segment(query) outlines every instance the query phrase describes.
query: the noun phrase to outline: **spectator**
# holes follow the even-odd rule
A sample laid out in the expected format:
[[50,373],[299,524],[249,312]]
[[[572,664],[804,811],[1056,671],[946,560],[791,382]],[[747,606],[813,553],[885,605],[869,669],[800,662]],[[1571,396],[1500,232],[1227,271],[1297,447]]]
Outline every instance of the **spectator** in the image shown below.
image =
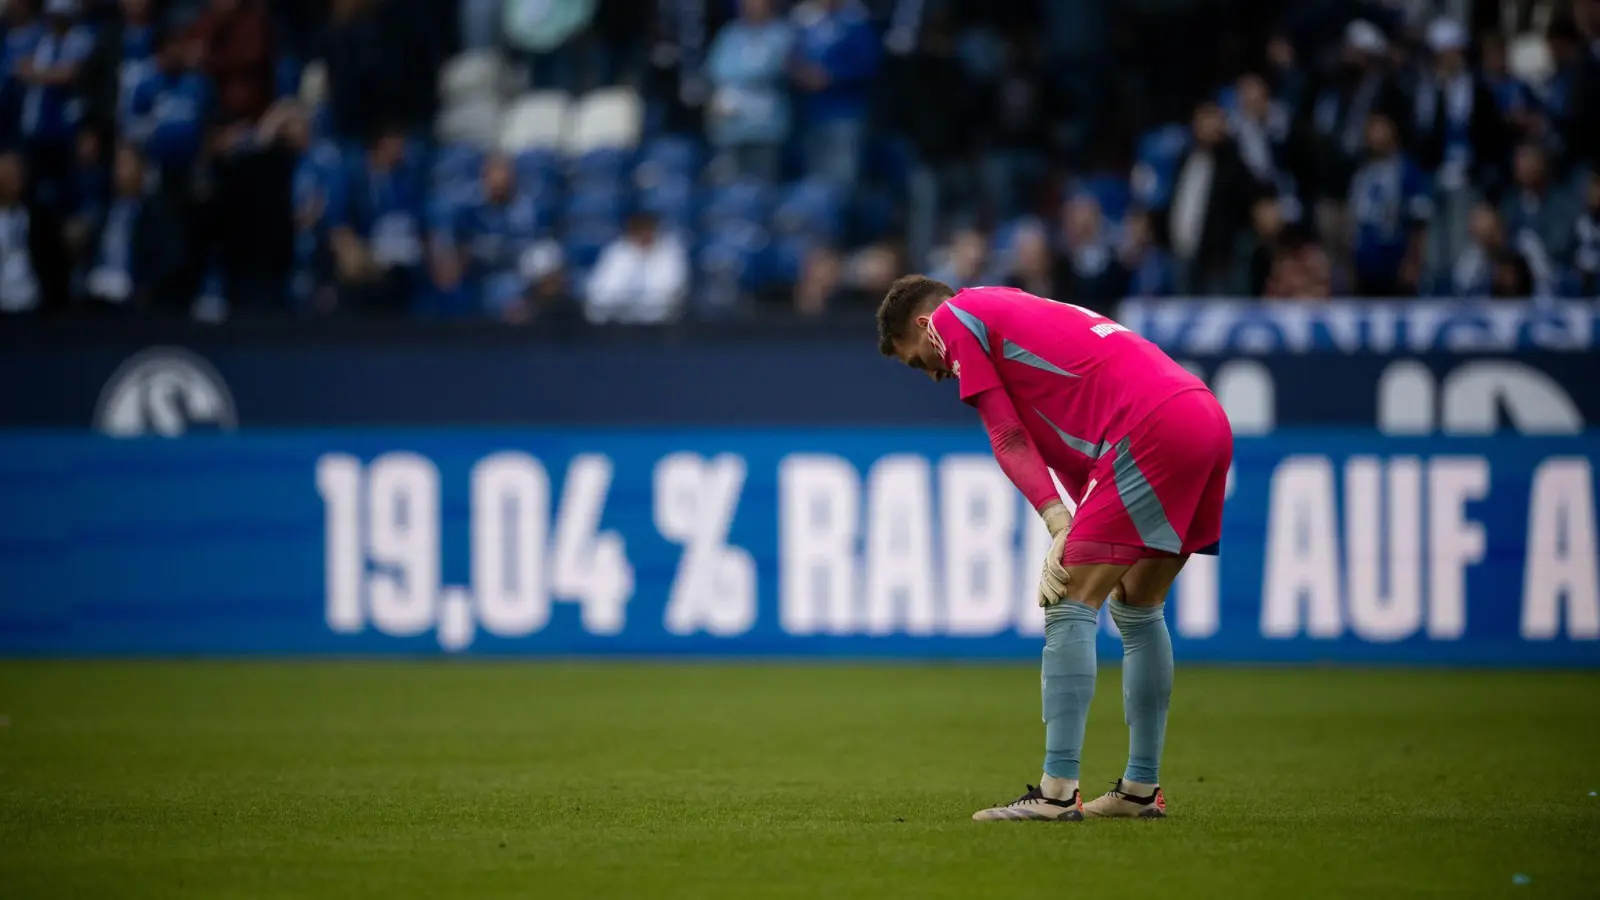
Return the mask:
[[824,314],[838,299],[843,279],[843,264],[838,253],[830,247],[819,246],[807,253],[803,261],[799,279],[794,292],[794,303],[796,312],[803,316],[814,317]]
[[1005,283],[1040,297],[1068,299],[1070,289],[1066,286],[1067,275],[1051,250],[1048,233],[1042,225],[1036,222],[1029,222],[1018,227],[1012,239],[1010,273]]
[[[434,286],[444,295],[462,297],[473,312],[485,312],[507,321],[526,321],[530,316],[530,296],[536,277],[543,278],[550,270],[548,242],[540,240],[541,222],[531,197],[518,190],[516,175],[509,160],[496,154],[483,163],[480,186],[434,235],[432,253]],[[554,266],[559,269],[559,251]]]
[[1194,111],[1193,142],[1179,163],[1166,230],[1178,265],[1179,291],[1192,295],[1223,294],[1229,285],[1236,237],[1244,226],[1250,205],[1260,188],[1245,165],[1234,142],[1227,137],[1225,116],[1216,103],[1204,102]]
[[342,172],[327,211],[329,238],[342,287],[341,304],[391,313],[403,311],[417,296],[423,259],[422,234],[423,194],[413,169],[408,165],[405,133],[392,127],[381,131],[368,147],[365,164],[358,172]]
[[[538,89],[554,89],[575,92],[580,89],[578,34],[587,27],[595,11],[595,0],[509,0],[504,6],[506,36],[515,48],[528,54],[531,84]],[[482,31],[482,26],[474,25],[474,31]]]
[[159,303],[172,303],[181,301],[186,262],[185,233],[176,211],[164,194],[148,192],[143,160],[134,148],[124,145],[115,154],[113,197],[95,235],[87,244],[91,250],[83,283],[83,291],[92,308],[148,309]]
[[931,267],[931,277],[958,290],[967,287],[988,283],[992,280],[989,273],[989,242],[986,235],[975,228],[965,228],[956,232],[940,259],[935,261]]
[[1553,182],[1546,153],[1538,144],[1528,143],[1517,147],[1513,161],[1513,188],[1502,201],[1501,216],[1511,242],[1527,258],[1537,274],[1537,280],[1547,285],[1553,281],[1553,261],[1567,259],[1574,223],[1581,213],[1582,199],[1578,194],[1558,188]]
[[79,133],[76,145],[76,162],[72,183],[61,212],[65,245],[70,258],[77,259],[87,246],[90,233],[103,217],[111,183],[108,166],[104,157],[102,138],[97,130],[86,128]]
[[1155,230],[1149,214],[1141,210],[1135,210],[1125,217],[1122,230],[1122,238],[1118,251],[1118,264],[1127,273],[1128,283],[1126,290],[1127,296],[1145,298],[1168,296],[1174,292],[1175,278],[1174,266],[1170,255],[1155,243]]
[[51,207],[61,204],[71,178],[76,136],[81,119],[81,105],[74,99],[74,88],[84,63],[94,48],[94,37],[91,30],[78,22],[79,8],[77,0],[46,0],[46,29],[35,44],[33,54],[19,61],[16,74],[26,86],[21,109],[20,130],[26,141],[36,197]]
[[1586,177],[1584,207],[1573,228],[1573,239],[1569,242],[1572,282],[1570,292],[1579,296],[1600,296],[1600,171],[1590,171]]
[[567,272],[562,248],[555,240],[545,239],[537,242],[523,255],[518,264],[520,277],[527,287],[523,295],[524,301],[507,307],[502,313],[502,319],[509,324],[524,325],[535,321],[569,323],[577,321],[576,305],[569,301]]
[[1266,295],[1267,283],[1286,229],[1281,204],[1274,197],[1263,197],[1256,201],[1251,211],[1252,229],[1248,236],[1241,238],[1239,258],[1239,270],[1236,276],[1236,292],[1244,296],[1260,297]]
[[806,0],[794,12],[798,30],[791,76],[801,96],[806,133],[805,150],[807,171],[829,178],[848,191],[853,189],[858,179],[865,138],[865,123],[871,82],[879,64],[879,43],[864,9],[849,0]]
[[15,141],[20,125],[22,106],[27,86],[20,73],[24,63],[32,60],[38,45],[45,32],[45,27],[37,15],[38,0],[7,0],[3,13],[5,29],[3,47],[0,47],[0,85],[0,143],[8,145]]
[[100,30],[96,45],[85,67],[80,84],[85,109],[83,121],[111,146],[124,96],[142,79],[153,64],[158,29],[156,25],[152,0],[120,0],[120,16],[114,17]]
[[412,0],[333,0],[330,26],[323,44],[328,74],[330,111],[336,130],[345,135],[373,134],[396,122],[411,127],[430,121],[436,106],[436,80],[440,59],[437,33],[430,31],[431,15],[426,3]]
[[1437,212],[1432,230],[1432,260],[1447,261],[1457,258],[1464,239],[1467,213],[1480,190],[1493,197],[1504,180],[1501,171],[1508,141],[1495,97],[1486,85],[1475,77],[1466,62],[1466,31],[1453,20],[1438,19],[1427,28],[1427,44],[1432,53],[1431,68],[1416,91],[1414,123],[1418,138],[1415,162],[1432,178]]
[[1538,139],[1542,118],[1538,100],[1530,86],[1509,72],[1505,38],[1498,30],[1484,31],[1478,45],[1482,81],[1494,98],[1501,116],[1512,128],[1518,140]]
[[190,30],[190,39],[194,42],[201,70],[208,75],[215,87],[219,120],[223,124],[239,121],[257,122],[274,99],[275,53],[272,25],[263,0],[212,0]]
[[[1517,285],[1528,268],[1526,261],[1508,242],[1504,225],[1493,205],[1486,202],[1476,206],[1469,214],[1468,243],[1452,270],[1452,286],[1454,295],[1461,298],[1481,298],[1493,296],[1511,296],[1502,292]],[[1527,273],[1527,290],[1520,291],[1519,296],[1527,297],[1532,289],[1531,273]]]
[[1106,231],[1101,205],[1091,194],[1081,193],[1069,200],[1064,209],[1062,234],[1069,276],[1067,298],[1062,298],[1103,313],[1109,313],[1114,303],[1125,292],[1126,275],[1117,264],[1115,250]]
[[175,29],[167,29],[158,37],[155,63],[132,88],[128,95],[123,120],[123,132],[155,167],[163,188],[179,198],[189,198],[206,136],[212,103],[211,86],[190,64],[189,44]]
[[[895,67],[898,73],[897,84],[901,89],[894,105],[895,118],[917,153],[908,184],[908,243],[912,259],[919,265],[925,262],[942,223],[954,205],[952,199],[973,204],[975,179],[970,167],[971,124],[976,106],[969,73],[956,55],[955,39],[947,21],[939,16],[922,31],[922,45]],[[929,102],[930,97],[940,98],[937,103]]]
[[585,316],[591,323],[660,324],[670,321],[680,313],[688,289],[689,263],[687,251],[674,234],[662,232],[655,215],[636,210],[630,217],[622,234],[602,251],[586,287]]
[[794,39],[791,26],[774,15],[773,0],[741,0],[739,18],[723,27],[712,44],[707,67],[713,90],[708,107],[706,125],[711,142],[730,158],[734,172],[772,182],[779,177],[781,148],[790,130],[790,115],[784,75]]
[[50,210],[27,201],[27,174],[25,160],[15,152],[0,153],[0,314],[30,313],[62,305],[66,296],[65,256],[60,243],[60,228]]
[[1242,159],[1259,182],[1275,185],[1286,174],[1290,123],[1288,110],[1273,101],[1267,81],[1257,74],[1247,74],[1236,82],[1237,107],[1230,117],[1229,130],[1239,148]]
[[217,132],[209,165],[209,195],[199,220],[207,232],[198,243],[213,261],[214,274],[232,313],[253,313],[282,309],[293,257],[293,176],[298,161],[278,141],[283,114],[270,112],[257,126],[240,119]]
[[996,76],[977,85],[979,96],[969,131],[978,148],[988,215],[1002,219],[1037,210],[1026,207],[1039,195],[1052,161],[1066,157],[1074,136],[1075,112],[1070,96],[1062,90],[1041,39],[1030,31],[1021,31],[1008,42],[1006,56]]
[[1393,121],[1386,115],[1371,116],[1367,128],[1368,158],[1351,181],[1349,207],[1354,229],[1355,292],[1364,297],[1387,297],[1414,296],[1420,289],[1425,233],[1434,212],[1427,179],[1415,165],[1401,153],[1398,133]]
[[1546,32],[1546,41],[1550,52],[1553,71],[1541,90],[1542,109],[1550,131],[1549,140],[1564,156],[1575,149],[1574,140],[1581,143],[1583,128],[1574,121],[1574,115],[1581,101],[1588,55],[1585,40],[1575,21],[1567,17],[1558,17],[1551,22]]
[[333,261],[328,251],[328,209],[336,191],[341,190],[344,161],[337,146],[330,141],[313,139],[309,116],[295,104],[284,104],[274,116],[271,112],[261,126],[271,141],[288,157],[293,168],[291,179],[291,214],[294,241],[289,281],[290,296],[301,311],[328,312],[336,307],[336,292],[333,286]]
[[881,241],[866,246],[851,256],[845,267],[844,280],[858,300],[865,304],[874,304],[886,293],[893,282],[903,275],[907,268],[904,254],[898,246],[890,242]]
[[1526,256],[1516,252],[1505,252],[1495,258],[1494,263],[1490,297],[1497,299],[1521,300],[1540,294],[1533,271]]
[[1257,240],[1255,252],[1250,261],[1250,295],[1274,300],[1295,299],[1327,299],[1332,293],[1332,270],[1326,252],[1312,239],[1303,224],[1284,221],[1278,202],[1270,197],[1257,202],[1253,212],[1253,222]]
[[1582,45],[1573,66],[1573,82],[1569,110],[1567,143],[1575,161],[1591,170],[1600,170],[1600,3],[1591,0],[1573,6]]
[[1348,249],[1344,236],[1350,232],[1345,204],[1350,192],[1350,181],[1364,154],[1367,119],[1374,113],[1387,115],[1395,122],[1408,121],[1406,99],[1387,64],[1388,41],[1383,32],[1370,22],[1358,19],[1347,26],[1336,67],[1312,85],[1301,125],[1308,156],[1303,186],[1316,203],[1315,216],[1316,232],[1340,239],[1339,252]]

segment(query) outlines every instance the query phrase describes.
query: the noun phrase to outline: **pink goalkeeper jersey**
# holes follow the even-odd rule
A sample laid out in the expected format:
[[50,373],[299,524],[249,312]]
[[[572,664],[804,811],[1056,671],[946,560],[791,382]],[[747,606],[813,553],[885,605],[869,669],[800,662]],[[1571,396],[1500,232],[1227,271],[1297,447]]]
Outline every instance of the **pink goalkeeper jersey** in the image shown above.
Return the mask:
[[958,380],[961,399],[970,402],[985,389],[1004,388],[1047,465],[1056,471],[1074,494],[1082,485],[1090,464],[1164,401],[1181,392],[1206,389],[1204,384],[1152,343],[1111,320],[1082,307],[1053,301],[1007,287],[978,287],[962,290],[935,310],[930,319],[933,337]]

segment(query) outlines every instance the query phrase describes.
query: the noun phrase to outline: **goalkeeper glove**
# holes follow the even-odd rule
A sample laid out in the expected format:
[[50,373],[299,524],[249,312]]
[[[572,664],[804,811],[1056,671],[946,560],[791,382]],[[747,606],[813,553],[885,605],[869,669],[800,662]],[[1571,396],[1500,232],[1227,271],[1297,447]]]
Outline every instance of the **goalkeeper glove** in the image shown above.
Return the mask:
[[1058,501],[1049,504],[1040,512],[1052,536],[1052,541],[1039,582],[1039,605],[1044,608],[1057,604],[1065,598],[1070,577],[1062,563],[1065,544],[1071,524],[1071,517],[1062,503]]

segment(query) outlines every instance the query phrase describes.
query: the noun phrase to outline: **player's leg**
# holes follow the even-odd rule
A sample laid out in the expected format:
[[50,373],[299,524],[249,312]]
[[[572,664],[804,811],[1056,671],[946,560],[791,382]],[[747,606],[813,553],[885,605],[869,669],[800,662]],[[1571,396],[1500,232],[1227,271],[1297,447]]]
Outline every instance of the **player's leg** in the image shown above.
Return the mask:
[[1084,805],[1088,816],[1157,818],[1166,816],[1164,797],[1159,786],[1159,771],[1174,675],[1174,662],[1170,636],[1164,617],[1164,600],[1188,555],[1142,559],[1125,573],[1114,596],[1108,602],[1108,610],[1121,633],[1124,649],[1122,672],[1125,721],[1129,728],[1129,756],[1126,770],[1110,792]]
[[1118,449],[1116,465],[1119,492],[1133,521],[1151,549],[1173,552],[1155,553],[1133,565],[1123,577],[1109,611],[1122,634],[1125,718],[1130,730],[1129,764],[1113,791],[1085,806],[1092,816],[1164,817],[1166,804],[1159,786],[1159,768],[1173,680],[1173,655],[1163,605],[1171,585],[1192,552],[1215,553],[1221,534],[1222,509],[1232,452],[1232,438],[1225,414],[1209,392],[1190,392],[1167,402]]
[[1088,711],[1095,691],[1098,609],[1129,567],[1117,559],[1132,552],[1132,548],[1101,544],[1085,546],[1068,537],[1064,559],[1069,577],[1069,592],[1062,601],[1045,609],[1046,638],[1041,665],[1041,693],[1043,718],[1046,729],[1046,750],[1041,782],[1007,805],[978,811],[972,818],[981,821],[1018,820],[1078,821],[1084,817],[1079,788],[1079,772]]

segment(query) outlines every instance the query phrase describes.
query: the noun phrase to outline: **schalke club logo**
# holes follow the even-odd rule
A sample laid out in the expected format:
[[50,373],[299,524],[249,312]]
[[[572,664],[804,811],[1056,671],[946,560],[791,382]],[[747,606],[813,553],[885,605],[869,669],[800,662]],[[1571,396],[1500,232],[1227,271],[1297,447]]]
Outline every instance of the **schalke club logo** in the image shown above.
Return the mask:
[[202,357],[179,347],[155,347],[136,354],[120,365],[110,378],[99,399],[94,424],[103,433],[115,436],[134,436],[151,434],[172,437],[194,430],[233,430],[238,424],[233,398],[226,384],[213,366]]

